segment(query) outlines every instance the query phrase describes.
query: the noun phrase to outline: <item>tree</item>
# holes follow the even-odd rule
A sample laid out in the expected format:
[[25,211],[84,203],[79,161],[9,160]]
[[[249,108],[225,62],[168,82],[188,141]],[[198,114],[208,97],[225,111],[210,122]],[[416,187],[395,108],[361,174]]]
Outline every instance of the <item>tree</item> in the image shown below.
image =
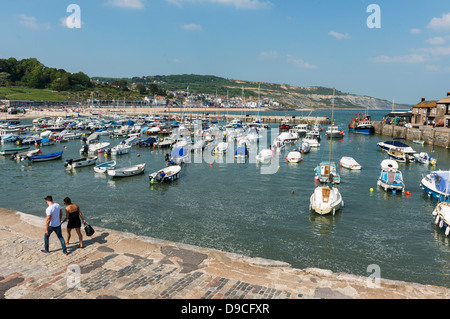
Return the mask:
[[139,82],[136,86],[136,90],[140,93],[139,94],[143,95],[146,94],[147,90],[144,84],[140,83]]

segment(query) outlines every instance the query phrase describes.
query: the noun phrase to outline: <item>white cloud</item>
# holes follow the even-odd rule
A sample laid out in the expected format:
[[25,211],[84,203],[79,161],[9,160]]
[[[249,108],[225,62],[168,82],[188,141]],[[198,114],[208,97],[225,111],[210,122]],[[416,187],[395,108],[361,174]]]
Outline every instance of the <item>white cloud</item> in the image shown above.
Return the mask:
[[437,45],[444,44],[446,41],[446,39],[442,37],[433,37],[435,38],[431,38],[425,41],[433,45]]
[[434,65],[427,65],[426,68],[429,71],[441,73],[450,73],[450,67],[441,67]]
[[346,39],[350,39],[350,35],[347,32],[344,34],[338,32],[332,31],[331,30],[328,34],[334,37],[339,40]]
[[260,60],[277,59],[279,55],[278,52],[274,51],[271,51],[267,52],[261,52],[259,55]]
[[394,57],[386,56],[380,56],[370,59],[372,62],[381,63],[421,63],[427,61],[427,58],[423,55],[413,53],[408,55],[402,56],[392,56]]
[[36,30],[41,29],[45,29],[47,30],[51,28],[49,24],[47,23],[43,24],[39,24],[37,21],[37,18],[32,16],[28,16],[24,14],[21,14],[17,16],[19,19],[19,23],[23,26],[27,28]]
[[317,69],[318,67],[314,65],[307,63],[302,59],[294,56],[292,55],[287,55],[287,62],[294,65],[299,68],[312,69]]
[[203,29],[201,25],[197,24],[184,24],[183,27],[184,30],[189,31],[202,31]]
[[111,6],[127,8],[138,9],[143,9],[144,7],[143,0],[108,0],[107,4]]
[[420,34],[421,32],[421,30],[416,28],[412,28],[410,31],[411,34]]
[[447,14],[443,14],[441,18],[436,18],[436,17],[431,20],[428,26],[428,28],[435,29],[450,29],[450,13],[445,13]]
[[167,0],[168,3],[176,5],[181,7],[183,3],[209,3],[227,5],[233,6],[238,9],[265,9],[270,8],[274,5],[270,1],[264,0]]
[[416,52],[420,52],[424,54],[427,54],[431,56],[445,56],[450,55],[450,46],[445,47],[439,46],[440,47],[425,48],[415,49],[412,51]]

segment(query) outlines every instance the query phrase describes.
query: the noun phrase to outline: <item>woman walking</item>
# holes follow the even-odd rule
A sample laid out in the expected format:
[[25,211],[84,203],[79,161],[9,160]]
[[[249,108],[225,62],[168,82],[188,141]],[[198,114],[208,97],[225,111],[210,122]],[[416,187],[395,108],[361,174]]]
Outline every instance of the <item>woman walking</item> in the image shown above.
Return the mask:
[[84,224],[85,220],[81,213],[78,205],[72,203],[70,198],[67,196],[64,200],[64,204],[66,205],[66,216],[62,223],[68,220],[67,231],[67,236],[66,245],[68,245],[70,240],[71,234],[71,229],[75,229],[78,235],[79,239],[79,243],[78,247],[83,249],[83,241],[82,243],[83,238],[80,229],[81,225],[80,216]]

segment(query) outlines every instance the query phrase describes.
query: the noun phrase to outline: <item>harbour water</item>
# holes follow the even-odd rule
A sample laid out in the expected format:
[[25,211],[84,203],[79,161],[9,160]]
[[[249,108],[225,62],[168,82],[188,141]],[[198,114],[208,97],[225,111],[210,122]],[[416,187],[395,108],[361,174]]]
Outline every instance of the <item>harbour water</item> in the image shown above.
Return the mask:
[[[328,160],[330,145],[323,132],[320,148],[304,155],[301,164],[287,164],[284,159],[293,146],[280,153],[279,169],[276,174],[261,174],[261,167],[254,163],[210,162],[184,164],[179,179],[172,183],[151,185],[147,175],[165,166],[164,155],[168,150],[133,147],[129,154],[116,157],[119,166],[147,163],[145,174],[121,179],[113,179],[107,175],[95,173],[92,166],[68,171],[64,166],[64,159],[78,158],[81,145],[79,140],[43,147],[45,153],[64,150],[63,160],[29,164],[10,160],[9,156],[0,157],[0,206],[39,216],[45,216],[45,195],[51,195],[61,204],[64,197],[68,196],[79,205],[87,221],[92,225],[178,242],[217,249],[229,252],[284,261],[296,268],[316,267],[334,271],[369,276],[373,271],[370,265],[378,265],[383,278],[450,287],[450,240],[433,222],[431,213],[437,202],[427,197],[419,186],[422,176],[434,169],[450,169],[450,159],[447,149],[409,143],[415,150],[429,152],[439,161],[435,168],[416,163],[400,165],[407,189],[412,195],[386,193],[376,185],[380,170],[380,163],[387,156],[376,147],[377,142],[385,140],[382,136],[348,133],[347,126],[355,111],[337,110],[334,115],[335,123],[345,129],[345,138],[332,141],[332,160],[338,163],[341,156],[353,156],[363,167],[361,171],[340,170],[342,181],[339,187],[346,206],[334,215],[320,216],[309,211],[309,199],[316,185],[313,169],[322,161]],[[373,120],[379,120],[390,111],[370,111]],[[331,110],[318,110],[310,116],[331,116]],[[289,116],[302,116],[301,112],[288,112]],[[111,139],[111,146],[120,143],[121,139]],[[24,125],[32,120],[23,120]]]

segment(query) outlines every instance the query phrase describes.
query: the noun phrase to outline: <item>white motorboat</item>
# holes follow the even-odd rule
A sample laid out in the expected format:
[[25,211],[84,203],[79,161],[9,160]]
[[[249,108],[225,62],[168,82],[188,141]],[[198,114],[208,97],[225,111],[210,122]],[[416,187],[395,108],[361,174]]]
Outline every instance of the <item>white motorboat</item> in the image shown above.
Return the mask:
[[127,177],[137,175],[143,173],[145,169],[145,163],[141,164],[139,164],[127,167],[121,168],[114,168],[116,169],[107,170],[108,175],[112,177]]
[[131,146],[127,144],[119,144],[115,146],[111,149],[111,155],[115,156],[120,155],[128,154],[131,148]]
[[307,142],[308,143],[310,147],[316,147],[314,148],[320,147],[320,145],[319,141],[316,136],[316,135],[310,132],[309,131],[303,139],[303,142]]
[[414,153],[413,155],[416,161],[423,164],[428,165],[436,165],[436,160],[433,156],[427,155],[429,154],[425,152],[422,152],[418,153]]
[[94,171],[98,173],[105,173],[109,170],[111,169],[115,169],[117,164],[116,165],[116,161],[111,161],[107,162],[101,163],[94,167]]
[[345,156],[341,158],[340,162],[340,166],[348,169],[355,170],[359,170],[362,168],[361,166],[354,158]]
[[95,157],[85,157],[77,159],[72,159],[66,160],[66,162],[64,165],[65,167],[70,168],[76,168],[88,166],[93,165],[96,163],[97,159],[96,155]]
[[179,164],[186,163],[190,162],[190,152],[189,152],[187,147],[174,147],[170,155],[169,159],[170,163],[175,164]]
[[313,193],[310,198],[310,209],[321,215],[324,215],[332,213],[334,215],[336,211],[340,209],[344,205],[342,197],[340,193],[337,188],[332,187],[330,185],[323,187],[316,187]]
[[415,151],[408,145],[404,143],[400,142],[396,140],[392,140],[392,141],[381,142],[377,143],[377,146],[386,151],[388,151],[392,148],[397,148],[404,152],[405,153],[415,153]]
[[338,126],[332,125],[328,127],[326,131],[326,135],[329,139],[332,135],[333,138],[343,138],[345,135],[344,131],[340,128]]
[[439,226],[442,230],[444,230],[446,236],[450,236],[450,203],[448,202],[440,202],[433,211],[432,214],[435,224]]
[[437,170],[439,171],[434,171],[424,177],[421,181],[420,185],[422,189],[426,192],[428,196],[443,202],[450,202],[450,170],[445,171],[441,170]]
[[310,152],[311,148],[310,144],[307,141],[303,140],[301,144],[299,149],[302,154],[306,154],[306,153]]
[[289,163],[298,163],[302,161],[302,157],[300,152],[298,151],[291,151],[293,152],[289,152],[286,158],[286,161]]
[[83,145],[85,146],[81,148],[80,151],[81,154],[95,154],[102,151],[107,149],[110,145],[110,143],[108,142],[100,142],[102,143],[89,144]]
[[177,165],[173,165],[175,166],[170,166],[153,173],[149,174],[150,183],[152,184],[157,183],[161,183],[165,182],[172,181],[178,178],[181,170],[181,166]]
[[265,149],[261,151],[260,151],[258,155],[256,156],[256,160],[259,162],[263,163],[267,163],[271,161],[273,157],[273,151],[270,149]]

